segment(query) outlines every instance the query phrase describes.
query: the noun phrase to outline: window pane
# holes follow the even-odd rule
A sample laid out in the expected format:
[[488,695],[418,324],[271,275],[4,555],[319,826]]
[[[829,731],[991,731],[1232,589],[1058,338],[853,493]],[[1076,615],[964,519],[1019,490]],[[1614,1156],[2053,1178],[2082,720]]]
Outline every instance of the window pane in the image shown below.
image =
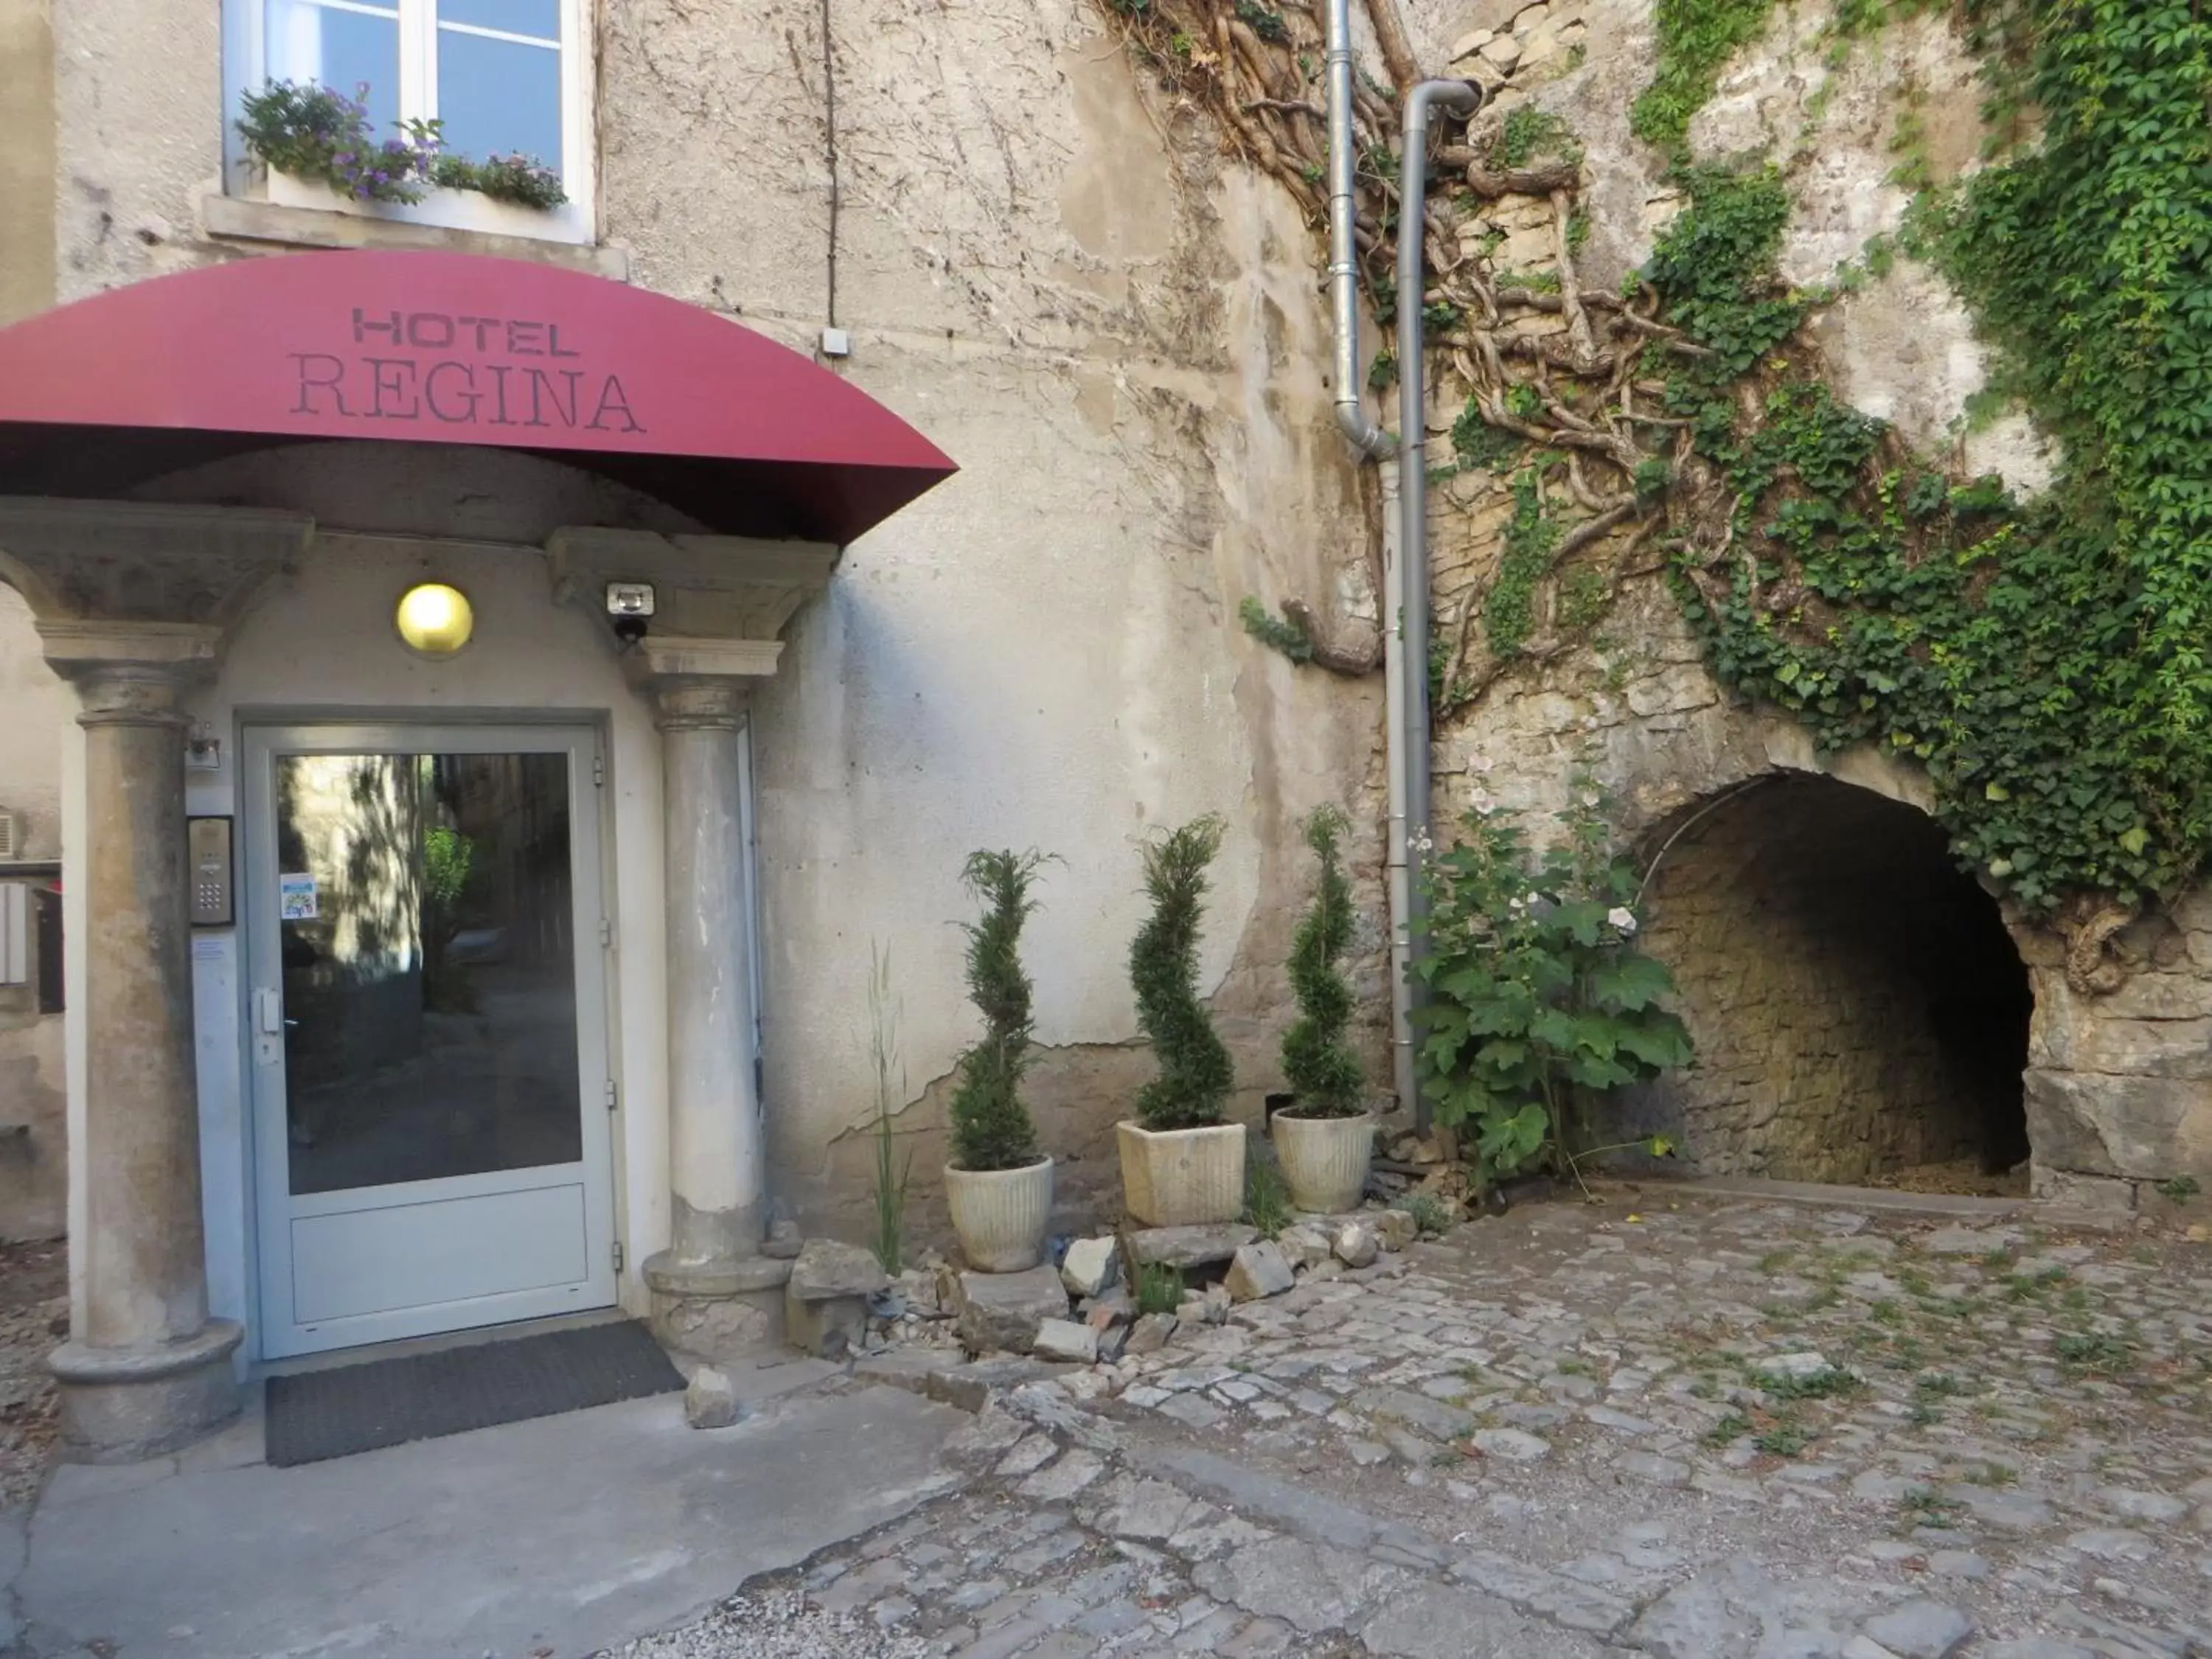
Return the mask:
[[270,79],[318,82],[351,96],[364,82],[373,136],[379,142],[395,137],[398,109],[398,28],[396,9],[371,13],[315,4],[312,0],[268,0],[266,16],[268,72]]
[[438,32],[438,112],[447,149],[473,159],[519,153],[562,169],[560,53],[555,50],[507,42],[443,28]]
[[440,21],[466,24],[556,41],[560,36],[559,0],[437,0]]
[[582,1155],[567,758],[560,754],[282,756],[277,762],[277,837],[285,885],[307,902],[281,911],[289,1188],[297,1195],[579,1162]]

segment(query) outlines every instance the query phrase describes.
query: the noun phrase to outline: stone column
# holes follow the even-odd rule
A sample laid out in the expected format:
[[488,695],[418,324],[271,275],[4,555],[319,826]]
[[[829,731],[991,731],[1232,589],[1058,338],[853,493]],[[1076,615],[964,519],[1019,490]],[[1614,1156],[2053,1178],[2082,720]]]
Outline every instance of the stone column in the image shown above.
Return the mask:
[[69,1455],[85,1461],[121,1462],[157,1455],[198,1437],[236,1413],[240,1401],[229,1358],[243,1336],[238,1323],[208,1316],[185,836],[184,717],[177,706],[181,688],[213,661],[217,630],[185,626],[158,629],[46,628],[49,659],[78,687],[85,738],[86,847],[84,914],[86,1068],[83,1137],[72,1150],[85,1171],[84,1233],[70,1241],[82,1264],[82,1321],[49,1363],[62,1385],[64,1441]]
[[775,1295],[790,1266],[760,1254],[767,1221],[764,1134],[756,1079],[751,958],[744,890],[740,732],[746,704],[744,680],[723,675],[680,674],[656,678],[651,687],[662,738],[672,1230],[671,1247],[645,1263],[655,1327],[665,1342],[713,1357],[775,1340]]

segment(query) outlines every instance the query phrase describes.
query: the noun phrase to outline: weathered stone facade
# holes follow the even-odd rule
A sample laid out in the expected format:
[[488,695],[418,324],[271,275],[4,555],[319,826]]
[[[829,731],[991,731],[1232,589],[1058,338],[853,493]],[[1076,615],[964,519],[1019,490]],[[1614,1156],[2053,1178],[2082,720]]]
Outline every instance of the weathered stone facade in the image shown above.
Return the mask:
[[[1663,556],[1613,540],[1571,558],[1538,595],[1534,628],[1525,651],[1504,663],[1486,656],[1480,623],[1512,507],[1504,477],[1473,467],[1434,490],[1437,620],[1468,696],[1438,722],[1437,818],[1446,824],[1466,807],[1470,761],[1482,764],[1481,791],[1542,832],[1580,770],[1613,799],[1622,842],[1648,858],[1705,809],[1652,878],[1650,945],[1676,972],[1700,1063],[1620,1104],[1620,1130],[1677,1132],[1692,1170],[1860,1181],[1903,1164],[1999,1153],[1999,1141],[1970,1132],[1990,1082],[1989,1023],[1962,1017],[1950,949],[2002,918],[2034,1000],[2023,1088],[2036,1193],[2074,1201],[2128,1207],[2142,1185],[2212,1168],[2212,890],[2137,921],[2106,945],[2117,991],[2069,981],[2066,940],[1991,900],[1955,929],[1936,925],[1938,912],[1975,906],[1955,883],[1928,888],[1933,820],[1900,817],[1933,805],[1925,775],[1872,751],[1821,756],[1786,715],[1746,707],[1712,679],[1662,579]],[[1738,56],[1690,131],[1699,156],[1765,153],[1783,164],[1796,206],[1782,260],[1790,281],[1827,282],[1877,234],[1895,231],[1910,198],[1890,177],[1901,93],[1917,93],[1927,164],[1942,178],[1971,164],[1979,143],[1972,58],[1943,19],[1915,19],[1832,68],[1820,35],[1826,7],[1778,8],[1768,38]],[[1577,259],[1584,284],[1614,283],[1648,257],[1655,234],[1680,206],[1658,154],[1630,137],[1627,109],[1650,74],[1651,9],[1641,0],[1415,7],[1430,47],[1497,89],[1492,112],[1528,103],[1559,116],[1583,147],[1588,240]],[[1814,318],[1839,393],[1926,447],[1951,446],[1958,466],[2033,490],[2050,477],[2049,449],[2020,416],[1968,431],[1960,415],[1985,374],[1968,313],[1931,272],[1903,262]],[[1467,252],[1492,241],[1500,268],[1556,269],[1551,203],[1508,195],[1465,230]],[[1820,811],[1778,810],[1823,775],[1872,793],[1858,805],[1834,792]],[[1434,385],[1431,435],[1448,430],[1466,393],[1446,368]],[[1980,995],[2004,1001],[2013,967],[1981,953],[1968,976]],[[1714,807],[1729,792],[1774,777],[1736,802]],[[1539,313],[1525,328],[1553,331],[1559,319]]]

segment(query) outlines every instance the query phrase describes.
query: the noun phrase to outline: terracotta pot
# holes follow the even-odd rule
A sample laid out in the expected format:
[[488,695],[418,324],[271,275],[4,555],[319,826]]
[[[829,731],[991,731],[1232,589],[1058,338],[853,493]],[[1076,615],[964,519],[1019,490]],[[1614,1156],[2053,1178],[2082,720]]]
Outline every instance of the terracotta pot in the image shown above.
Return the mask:
[[1006,1170],[969,1171],[946,1166],[945,1177],[951,1223],[965,1259],[973,1268],[986,1273],[1018,1273],[1036,1267],[1042,1259],[1054,1190],[1054,1162],[1048,1157],[1031,1165]]
[[1132,1218],[1150,1227],[1236,1221],[1243,1212],[1246,1130],[1242,1123],[1154,1132],[1127,1120],[1116,1125],[1126,1206]]
[[1355,1117],[1324,1118],[1301,1116],[1286,1110],[1275,1112],[1270,1121],[1270,1133],[1294,1209],[1320,1214],[1340,1214],[1358,1208],[1368,1180],[1376,1120],[1365,1112]]

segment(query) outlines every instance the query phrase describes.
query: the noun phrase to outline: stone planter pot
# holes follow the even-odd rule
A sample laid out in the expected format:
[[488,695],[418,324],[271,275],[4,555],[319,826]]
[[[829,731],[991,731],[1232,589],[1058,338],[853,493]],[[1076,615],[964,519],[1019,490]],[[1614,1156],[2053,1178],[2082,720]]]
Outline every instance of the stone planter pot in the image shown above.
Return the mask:
[[1054,1190],[1054,1162],[1048,1157],[1031,1165],[1007,1170],[966,1171],[947,1165],[944,1174],[951,1222],[964,1258],[974,1269],[987,1273],[1018,1273],[1037,1267],[1042,1259]]
[[1318,1214],[1340,1214],[1359,1207],[1370,1170],[1376,1121],[1369,1113],[1346,1118],[1320,1118],[1295,1115],[1290,1111],[1277,1111],[1271,1120],[1270,1132],[1293,1208]]
[[1152,1133],[1127,1120],[1116,1125],[1126,1204],[1129,1215],[1145,1225],[1158,1227],[1235,1221],[1243,1208],[1246,1128],[1239,1123]]

